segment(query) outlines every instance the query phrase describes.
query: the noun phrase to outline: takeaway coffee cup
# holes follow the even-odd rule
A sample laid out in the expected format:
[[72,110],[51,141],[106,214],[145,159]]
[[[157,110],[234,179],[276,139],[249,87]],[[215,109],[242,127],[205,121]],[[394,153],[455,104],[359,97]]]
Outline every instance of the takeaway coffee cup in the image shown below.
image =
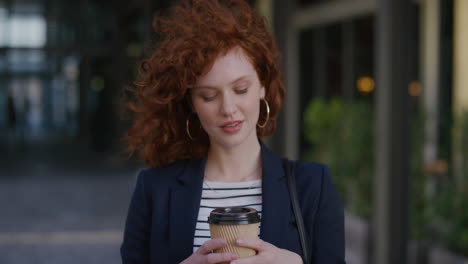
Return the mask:
[[242,237],[246,238],[251,237],[253,238],[258,237],[259,231],[260,216],[254,208],[246,207],[229,207],[225,208],[217,208],[211,211],[210,215],[208,218],[208,223],[210,227],[211,238],[225,238],[227,241],[227,246],[216,250],[217,253],[224,252],[230,252],[237,253],[240,258],[244,257],[253,256],[256,254],[255,250],[248,248],[236,246],[236,242],[237,238]]

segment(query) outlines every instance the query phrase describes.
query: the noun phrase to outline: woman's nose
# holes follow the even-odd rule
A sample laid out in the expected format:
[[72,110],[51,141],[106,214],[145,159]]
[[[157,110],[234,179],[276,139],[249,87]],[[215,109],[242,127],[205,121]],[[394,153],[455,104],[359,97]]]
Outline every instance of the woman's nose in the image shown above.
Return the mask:
[[226,115],[231,115],[235,113],[236,111],[236,106],[234,101],[232,97],[228,95],[224,95],[223,98],[221,109],[223,114]]

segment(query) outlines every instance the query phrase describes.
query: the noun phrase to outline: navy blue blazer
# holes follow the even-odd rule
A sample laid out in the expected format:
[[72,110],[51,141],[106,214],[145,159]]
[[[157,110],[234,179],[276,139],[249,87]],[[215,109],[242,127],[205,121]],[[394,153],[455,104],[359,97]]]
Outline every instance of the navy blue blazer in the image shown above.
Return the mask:
[[[200,203],[206,158],[195,161],[180,161],[161,168],[151,168],[143,170],[139,173],[127,216],[121,252],[122,262],[126,264],[135,263],[179,263],[193,254],[193,245],[196,222]],[[312,259],[314,264],[344,264],[344,220],[343,209],[336,190],[331,180],[327,166],[316,163],[299,162],[296,167],[296,174],[299,200],[302,212]],[[301,247],[281,158],[270,151],[262,144],[261,156],[263,169],[262,182],[262,215],[260,233],[260,238],[278,247],[301,254]]]

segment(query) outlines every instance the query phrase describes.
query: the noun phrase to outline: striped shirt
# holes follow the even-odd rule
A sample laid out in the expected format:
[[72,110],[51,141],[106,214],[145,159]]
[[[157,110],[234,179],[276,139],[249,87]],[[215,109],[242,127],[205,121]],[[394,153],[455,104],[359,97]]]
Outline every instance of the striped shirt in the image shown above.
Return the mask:
[[221,207],[235,207],[239,206],[246,207],[251,207],[257,210],[261,217],[262,203],[262,195],[261,180],[253,180],[255,181],[237,182],[220,182],[204,181],[203,184],[202,196],[196,226],[194,241],[193,251],[195,251],[205,242],[211,238],[207,220],[210,213],[214,208]]

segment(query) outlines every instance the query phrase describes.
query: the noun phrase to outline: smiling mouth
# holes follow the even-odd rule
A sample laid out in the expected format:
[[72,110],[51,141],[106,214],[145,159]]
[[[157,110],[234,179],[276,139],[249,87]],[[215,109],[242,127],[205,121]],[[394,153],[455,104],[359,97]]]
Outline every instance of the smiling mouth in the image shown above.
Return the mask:
[[234,134],[240,131],[243,123],[243,121],[235,121],[233,122],[229,122],[228,124],[221,126],[221,129],[226,133],[230,134]]
[[241,123],[241,121],[237,122],[236,122],[223,126],[224,127],[234,127]]

